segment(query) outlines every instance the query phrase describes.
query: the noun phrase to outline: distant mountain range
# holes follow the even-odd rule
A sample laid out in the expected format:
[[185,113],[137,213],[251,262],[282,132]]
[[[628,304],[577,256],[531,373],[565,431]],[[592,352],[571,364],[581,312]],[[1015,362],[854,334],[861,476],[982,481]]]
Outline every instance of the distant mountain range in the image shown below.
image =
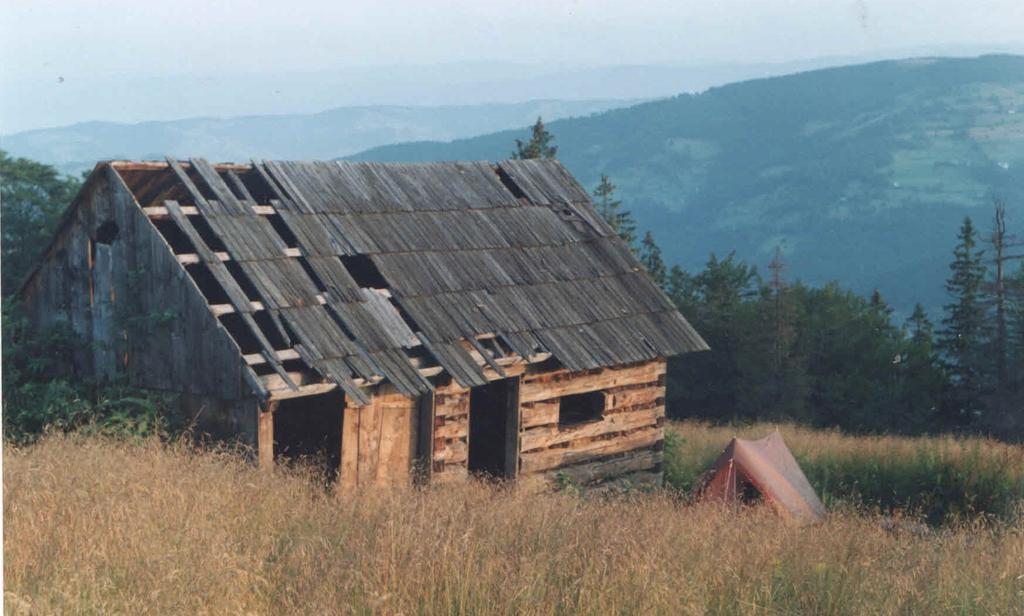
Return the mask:
[[[864,294],[876,288],[903,312],[919,300],[934,311],[946,301],[942,285],[962,218],[970,214],[983,231],[990,227],[992,196],[1006,198],[1011,231],[1024,232],[1024,56],[994,55],[967,59],[922,59],[879,62],[748,81],[579,118],[549,122],[561,159],[588,188],[595,186],[601,173],[608,173],[643,229],[652,229],[668,260],[698,269],[713,250],[720,255],[732,252],[764,269],[777,245],[784,249],[790,276],[820,284],[834,279]],[[352,158],[373,161],[414,161],[504,158],[523,129],[446,142],[421,142],[377,147]]]
[[871,51],[848,56],[815,57],[776,62],[697,62],[686,57],[674,64],[653,64],[580,66],[566,65],[553,58],[545,62],[469,61],[429,64],[342,66],[329,69],[268,69],[259,65],[244,71],[216,69],[202,64],[190,65],[181,73],[169,73],[154,67],[141,73],[119,71],[109,75],[66,73],[55,65],[26,74],[12,66],[0,74],[0,135],[96,120],[124,123],[174,120],[198,117],[231,117],[278,114],[309,114],[341,107],[391,106],[458,106],[549,100],[655,99],[748,79],[768,77],[833,66],[856,64],[896,57],[942,56],[951,57],[976,56],[982,53],[1024,53],[1024,43],[1013,45],[933,45]]
[[312,114],[270,115],[229,118],[201,118],[136,123],[89,122],[63,127],[27,131],[0,137],[0,147],[15,155],[51,164],[68,173],[76,173],[92,167],[97,160],[114,158],[137,159],[200,156],[219,161],[245,161],[253,158],[316,159],[335,158],[384,144],[414,140],[447,140],[527,125],[538,117],[557,118],[586,115],[633,103],[637,100],[538,100],[520,103],[455,106],[377,106],[343,107]]

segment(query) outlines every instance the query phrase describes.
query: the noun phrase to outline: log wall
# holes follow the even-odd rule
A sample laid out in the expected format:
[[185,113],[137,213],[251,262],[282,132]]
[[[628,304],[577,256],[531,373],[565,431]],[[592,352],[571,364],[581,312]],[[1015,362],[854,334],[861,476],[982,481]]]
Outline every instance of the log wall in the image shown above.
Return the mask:
[[[584,485],[620,480],[641,484],[661,483],[666,364],[662,359],[636,365],[577,373],[560,370],[523,374],[520,388],[519,463],[517,476],[528,485],[542,486],[562,478]],[[432,483],[464,482],[468,476],[468,441],[470,417],[470,390],[452,383],[436,389],[433,422]],[[605,392],[604,416],[599,420],[568,426],[559,425],[559,404],[562,396],[595,391]]]
[[465,481],[468,477],[468,454],[470,389],[461,387],[453,381],[450,384],[438,387],[435,392],[431,481],[435,483],[447,483]]
[[[598,484],[612,480],[643,484],[655,484],[661,481],[666,363],[663,359],[635,365],[576,373],[557,371],[524,375],[520,391],[520,452],[519,475],[527,483],[549,483],[561,478],[580,485]],[[606,395],[602,419],[568,426],[559,424],[559,403],[562,396],[586,393],[600,390]]]

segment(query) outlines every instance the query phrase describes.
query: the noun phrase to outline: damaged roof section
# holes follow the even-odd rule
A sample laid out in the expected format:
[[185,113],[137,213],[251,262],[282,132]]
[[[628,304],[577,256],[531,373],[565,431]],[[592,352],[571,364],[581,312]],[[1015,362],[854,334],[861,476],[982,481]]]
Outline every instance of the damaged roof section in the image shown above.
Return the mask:
[[466,387],[486,383],[488,369],[501,376],[503,362],[552,357],[570,370],[594,369],[706,349],[705,343],[652,281],[626,246],[592,208],[586,192],[556,160],[407,164],[265,161],[244,165],[213,165],[200,158],[180,163],[170,158],[166,163],[111,163],[193,277],[253,368],[270,389],[297,391],[316,382],[334,383],[359,402],[367,401],[365,386],[388,382],[410,397],[433,388],[429,378],[443,371]]

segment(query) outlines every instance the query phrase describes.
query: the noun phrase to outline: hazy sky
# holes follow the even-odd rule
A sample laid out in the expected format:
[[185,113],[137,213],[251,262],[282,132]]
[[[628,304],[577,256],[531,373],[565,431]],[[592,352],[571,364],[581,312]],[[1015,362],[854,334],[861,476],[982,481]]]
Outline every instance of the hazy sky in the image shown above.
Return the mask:
[[3,73],[9,80],[41,74],[86,76],[124,72],[247,69],[317,69],[366,64],[414,64],[477,60],[594,64],[776,61],[827,55],[849,55],[871,50],[937,44],[977,44],[1018,42],[1024,39],[1024,3],[1020,0],[976,0],[740,1],[732,0],[613,2],[606,0],[584,1],[518,0],[514,2],[471,2],[410,0],[249,2],[176,0],[172,2],[4,0],[1,5]]
[[[894,49],[964,45],[972,48],[1024,43],[1024,0],[897,0],[817,1],[660,0],[639,2],[526,0],[491,2],[377,0],[372,2],[287,0],[273,2],[203,1],[141,2],[137,0],[70,1],[2,0],[0,4],[0,81],[4,97],[42,97],[38,88],[21,92],[25,84],[58,84],[73,80],[80,85],[124,75],[143,76],[310,71],[369,65],[411,65],[475,61],[500,61],[559,66],[595,66],[617,64],[684,64],[774,62],[822,56],[849,56]],[[45,104],[22,99],[22,104]]]

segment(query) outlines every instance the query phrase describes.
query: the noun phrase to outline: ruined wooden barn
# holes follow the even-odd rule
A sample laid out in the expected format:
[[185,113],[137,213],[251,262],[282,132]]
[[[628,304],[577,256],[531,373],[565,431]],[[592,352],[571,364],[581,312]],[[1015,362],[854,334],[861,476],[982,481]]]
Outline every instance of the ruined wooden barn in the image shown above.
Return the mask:
[[203,432],[252,444],[262,466],[293,456],[320,455],[344,487],[460,481],[475,473],[549,481],[558,476],[585,484],[623,478],[638,482],[661,481],[666,358],[707,346],[652,281],[625,245],[592,208],[586,192],[556,160],[411,164],[270,161],[228,165],[169,159],[165,162],[111,162],[98,164],[64,217],[54,241],[20,293],[37,329],[64,322],[89,343],[68,360],[78,375],[126,379],[131,385],[179,394],[182,406]]

